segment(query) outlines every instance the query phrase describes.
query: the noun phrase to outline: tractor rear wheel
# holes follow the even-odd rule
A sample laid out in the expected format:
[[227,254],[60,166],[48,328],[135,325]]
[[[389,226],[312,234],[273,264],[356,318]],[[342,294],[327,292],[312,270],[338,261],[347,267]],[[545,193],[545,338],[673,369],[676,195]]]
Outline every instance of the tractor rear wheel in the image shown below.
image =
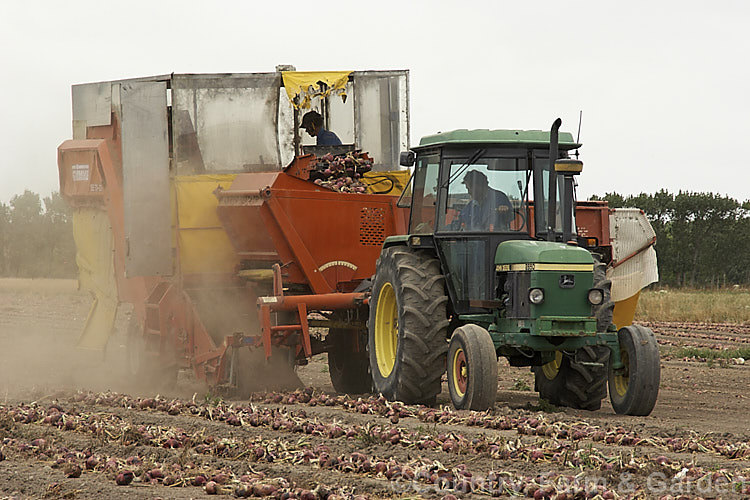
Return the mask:
[[429,253],[404,247],[391,247],[385,249],[378,260],[373,284],[368,325],[369,335],[368,341],[370,365],[374,388],[390,400],[398,400],[411,404],[418,403],[432,405],[441,390],[441,379],[446,370],[447,332],[448,322],[446,308],[448,299],[439,260]]
[[467,324],[455,330],[450,341],[448,355],[448,384],[450,396],[455,408],[483,411],[493,407],[495,402],[498,382],[498,362],[494,344],[490,335],[484,328],[474,324]]
[[[372,392],[372,380],[369,369],[369,358],[365,347],[367,340],[366,336],[361,335],[357,332],[340,329],[330,329],[328,334],[331,346],[328,352],[328,364],[331,381],[334,388],[338,393],[359,394]],[[359,350],[354,349],[358,344]]]
[[600,256],[596,254],[592,254],[594,261],[594,288],[598,288],[603,290],[603,300],[601,304],[597,306],[593,306],[593,314],[597,321],[597,332],[606,332],[613,321],[614,303],[611,298],[611,294],[612,282],[606,276],[606,264],[602,262]]
[[610,365],[609,376],[609,391],[611,403],[616,413],[638,416],[648,416],[654,408],[657,399],[660,382],[660,359],[657,341],[652,331],[645,327],[638,325],[631,325],[618,330],[618,337],[622,362],[625,366],[622,371],[616,372]]
[[602,400],[607,394],[607,368],[610,351],[608,347],[598,346],[585,346],[574,353],[557,352],[554,360],[542,366],[534,367],[535,379],[535,390],[539,392],[540,397],[557,406],[564,406],[578,409],[593,410],[600,409]]

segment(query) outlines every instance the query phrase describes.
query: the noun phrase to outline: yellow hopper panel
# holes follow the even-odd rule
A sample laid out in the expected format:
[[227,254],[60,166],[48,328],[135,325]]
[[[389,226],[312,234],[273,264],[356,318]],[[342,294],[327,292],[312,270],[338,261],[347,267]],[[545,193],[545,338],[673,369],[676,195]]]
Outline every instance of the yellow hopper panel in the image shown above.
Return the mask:
[[639,298],[641,292],[639,290],[636,294],[624,300],[616,301],[613,313],[613,322],[618,329],[632,324],[633,322]]
[[178,241],[180,269],[183,274],[224,273],[234,273],[237,262],[237,255],[218,217],[216,209],[218,201],[214,193],[217,187],[228,188],[234,179],[235,175],[195,175],[176,177],[174,182],[178,233]]
[[101,350],[105,347],[113,328],[118,304],[118,295],[114,267],[114,240],[107,212],[94,208],[76,208],[73,214],[73,231],[77,252],[76,259],[79,271],[79,287],[90,292],[93,297],[93,301],[84,328],[77,345],[81,348]]

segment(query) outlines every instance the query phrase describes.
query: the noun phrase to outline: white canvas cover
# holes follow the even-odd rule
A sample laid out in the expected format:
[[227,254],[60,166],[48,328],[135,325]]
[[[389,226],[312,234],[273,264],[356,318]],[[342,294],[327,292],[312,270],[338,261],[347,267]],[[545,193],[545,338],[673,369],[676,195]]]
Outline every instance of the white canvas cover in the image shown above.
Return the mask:
[[612,240],[612,259],[613,265],[607,269],[607,276],[612,282],[611,298],[616,302],[628,299],[650,284],[658,281],[658,270],[656,254],[653,245],[655,238],[655,233],[643,211],[633,208],[620,208],[612,211],[610,215],[610,236]]

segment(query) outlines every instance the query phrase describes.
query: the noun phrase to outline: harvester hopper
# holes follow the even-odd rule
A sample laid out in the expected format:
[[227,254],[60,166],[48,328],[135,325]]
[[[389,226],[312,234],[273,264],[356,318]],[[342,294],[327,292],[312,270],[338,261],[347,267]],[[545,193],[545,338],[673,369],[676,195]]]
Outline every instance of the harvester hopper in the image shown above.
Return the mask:
[[[315,353],[330,351],[334,372],[337,359],[365,358],[355,334],[364,332],[364,320],[356,319],[367,298],[360,284],[372,275],[376,258],[386,236],[405,230],[404,212],[395,206],[398,189],[384,195],[340,193],[311,182],[308,173],[317,160],[303,151],[325,152],[299,130],[301,114],[313,108],[323,115],[326,128],[336,129],[346,151],[369,151],[369,167],[376,173],[397,169],[398,152],[408,146],[408,75],[407,71],[278,72],[272,74],[168,75],[73,86],[73,139],[59,146],[60,191],[73,208],[82,286],[90,290],[95,300],[79,345],[101,350],[108,341],[119,302],[133,305],[128,345],[131,373],[150,384],[173,381],[178,368],[191,368],[199,379],[214,387],[247,386],[261,372],[239,368],[250,363],[247,353],[254,352],[262,369],[266,362],[289,371]],[[315,325],[332,327],[328,336],[310,339],[308,314],[319,310]],[[395,184],[404,185],[406,171],[389,174]]]

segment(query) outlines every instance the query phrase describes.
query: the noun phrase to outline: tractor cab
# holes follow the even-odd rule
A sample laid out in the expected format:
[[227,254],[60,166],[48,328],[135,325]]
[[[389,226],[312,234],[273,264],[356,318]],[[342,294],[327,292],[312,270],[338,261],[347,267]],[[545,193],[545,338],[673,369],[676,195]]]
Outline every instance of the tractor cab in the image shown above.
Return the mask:
[[494,405],[497,389],[497,356],[504,356],[512,366],[530,366],[535,373],[535,386],[541,397],[554,404],[590,410],[598,409],[609,385],[613,408],[619,413],[646,415],[653,409],[658,391],[659,369],[658,345],[651,330],[630,325],[617,331],[612,325],[611,281],[606,278],[605,263],[590,248],[590,234],[579,238],[574,217],[574,177],[582,171],[582,163],[568,155],[577,146],[570,134],[559,133],[559,118],[549,132],[506,130],[459,130],[425,137],[413,151],[402,153],[401,164],[414,167],[411,185],[399,202],[411,210],[408,233],[387,238],[377,263],[371,289],[368,346],[373,384],[377,391],[395,400],[432,404],[441,390],[441,378],[447,366],[448,390],[455,408],[485,410]]
[[[570,150],[580,147],[569,133],[509,130],[458,130],[424,137],[413,152],[402,154],[402,164],[415,167],[411,185],[401,197],[400,206],[411,207],[409,230],[412,246],[416,240],[437,250],[448,276],[447,285],[456,314],[477,313],[502,306],[494,277],[497,250],[502,242],[524,240],[542,240],[565,242],[576,238],[573,207],[572,176],[560,175],[550,165],[551,141],[555,159],[562,157],[564,163],[581,164],[567,158]],[[550,178],[554,187],[550,191]]]

